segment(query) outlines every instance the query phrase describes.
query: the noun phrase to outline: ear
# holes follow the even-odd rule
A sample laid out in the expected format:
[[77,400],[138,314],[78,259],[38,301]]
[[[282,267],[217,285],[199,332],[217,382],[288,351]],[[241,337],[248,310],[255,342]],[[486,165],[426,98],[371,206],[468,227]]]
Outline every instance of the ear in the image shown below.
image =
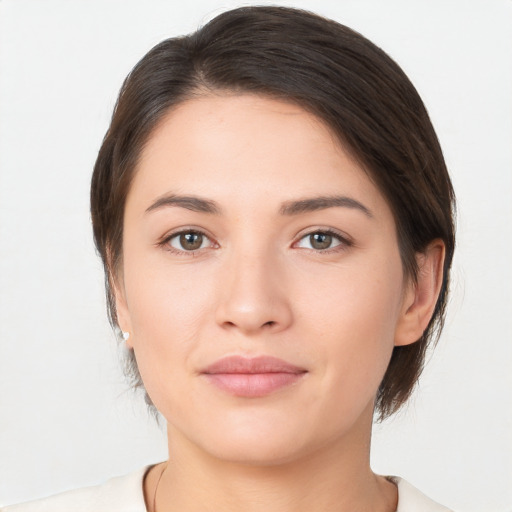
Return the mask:
[[[121,276],[111,276],[111,284],[110,284],[115,300],[115,305],[118,324],[122,331],[132,334],[132,329],[128,306],[126,299],[126,294],[123,281]],[[125,341],[127,348],[133,349],[133,334]]]
[[443,241],[437,239],[430,243],[424,252],[416,254],[418,273],[416,283],[411,279],[404,291],[404,297],[395,335],[395,346],[401,346],[411,344],[420,339],[428,325],[433,314],[441,288],[443,280],[443,267],[445,255],[445,246]]

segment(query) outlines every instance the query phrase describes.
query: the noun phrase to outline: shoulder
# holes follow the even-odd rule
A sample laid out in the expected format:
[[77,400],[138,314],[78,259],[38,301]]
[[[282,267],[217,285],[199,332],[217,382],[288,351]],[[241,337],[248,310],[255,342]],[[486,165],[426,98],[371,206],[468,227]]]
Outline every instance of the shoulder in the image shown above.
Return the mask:
[[398,507],[396,512],[452,512],[451,510],[433,501],[422,493],[412,485],[400,477],[387,477],[398,486]]
[[150,466],[146,467],[126,475],[113,478],[100,485],[73,490],[30,502],[0,508],[0,512],[92,512],[146,512],[143,491],[143,478]]

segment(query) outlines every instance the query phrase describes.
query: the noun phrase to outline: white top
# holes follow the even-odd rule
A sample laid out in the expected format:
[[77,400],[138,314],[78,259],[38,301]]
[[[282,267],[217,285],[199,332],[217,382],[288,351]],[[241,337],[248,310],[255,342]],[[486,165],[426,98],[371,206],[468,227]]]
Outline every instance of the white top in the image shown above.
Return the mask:
[[[8,506],[0,509],[0,512],[147,512],[143,494],[143,483],[144,475],[151,466],[147,466],[127,475],[113,478],[101,485],[72,490],[46,498],[21,504]],[[397,512],[451,512],[448,508],[441,506],[428,498],[406,481],[398,477],[389,477],[397,485],[399,497]]]

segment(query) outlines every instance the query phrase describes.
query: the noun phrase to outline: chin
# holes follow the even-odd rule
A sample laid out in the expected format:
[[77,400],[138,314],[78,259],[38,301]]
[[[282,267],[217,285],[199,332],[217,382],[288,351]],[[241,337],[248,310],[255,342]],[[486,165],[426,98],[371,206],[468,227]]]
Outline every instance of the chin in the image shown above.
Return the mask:
[[332,437],[332,433],[322,430],[319,425],[306,425],[303,417],[293,419],[292,415],[274,411],[267,411],[263,414],[259,414],[225,414],[221,421],[210,422],[205,429],[196,430],[194,439],[189,438],[200,450],[219,460],[251,466],[271,466],[282,465],[299,459],[315,452]]
[[288,415],[275,411],[260,411],[258,415],[253,412],[237,410],[218,415],[213,419],[210,415],[206,417],[196,418],[186,424],[175,424],[171,421],[168,425],[169,450],[171,454],[182,445],[184,439],[190,450],[197,451],[208,457],[221,461],[257,466],[269,466],[282,464],[300,457],[302,451],[309,444],[304,435],[305,428],[301,428],[303,422],[299,421],[295,424]]
[[237,435],[224,440],[220,440],[208,447],[204,447],[210,454],[214,458],[227,462],[257,467],[282,465],[293,461],[301,457],[302,453],[301,447],[296,444],[288,435],[286,439],[281,439],[276,437],[263,439],[258,436],[252,436],[249,439],[244,436]]

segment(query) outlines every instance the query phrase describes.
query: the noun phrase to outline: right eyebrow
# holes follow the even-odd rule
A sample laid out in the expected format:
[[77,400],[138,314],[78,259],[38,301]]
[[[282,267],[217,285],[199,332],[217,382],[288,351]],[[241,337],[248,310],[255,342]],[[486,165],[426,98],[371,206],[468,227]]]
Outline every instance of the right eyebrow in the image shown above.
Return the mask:
[[166,207],[179,207],[198,212],[218,215],[221,213],[221,209],[216,202],[194,196],[182,196],[174,194],[169,194],[159,198],[146,209],[146,213]]

